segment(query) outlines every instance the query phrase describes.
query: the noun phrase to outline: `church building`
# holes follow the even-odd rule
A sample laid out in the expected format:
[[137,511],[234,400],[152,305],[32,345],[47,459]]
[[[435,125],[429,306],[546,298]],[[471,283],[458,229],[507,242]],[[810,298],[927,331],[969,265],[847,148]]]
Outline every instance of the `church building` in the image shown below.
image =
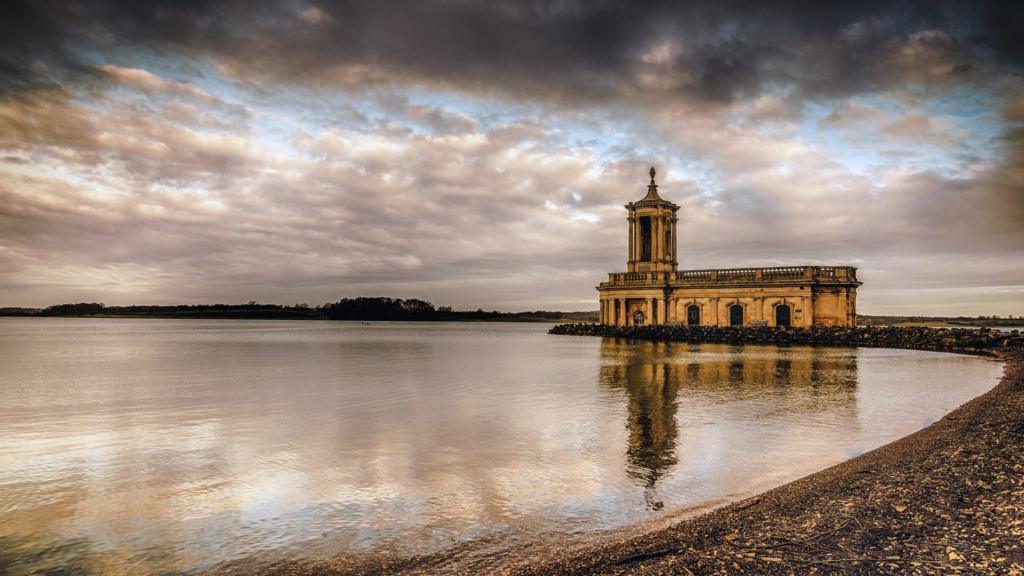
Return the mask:
[[601,324],[617,326],[683,324],[694,326],[854,326],[856,322],[856,292],[861,283],[856,279],[856,267],[840,266],[796,266],[702,270],[678,270],[676,238],[678,205],[660,198],[655,180],[655,170],[652,166],[647,193],[641,200],[625,205],[628,212],[628,247],[627,272],[610,273],[607,281],[598,286]]

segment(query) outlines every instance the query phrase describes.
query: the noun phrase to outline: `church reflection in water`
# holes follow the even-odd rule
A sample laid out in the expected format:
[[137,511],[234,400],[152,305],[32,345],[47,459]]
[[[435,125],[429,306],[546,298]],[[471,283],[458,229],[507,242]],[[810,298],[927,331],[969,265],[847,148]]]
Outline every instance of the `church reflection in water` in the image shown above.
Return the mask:
[[798,417],[829,411],[849,422],[856,422],[857,355],[816,348],[778,349],[766,347],[740,347],[728,345],[628,341],[606,338],[601,345],[602,364],[599,377],[601,385],[624,395],[626,404],[627,456],[626,473],[644,489],[645,500],[650,510],[660,510],[665,505],[657,496],[657,483],[664,477],[674,472],[680,458],[686,459],[685,446],[680,446],[680,418],[686,418],[686,409],[680,417],[680,403],[692,402],[719,404],[764,400],[777,407],[780,400],[789,414]]

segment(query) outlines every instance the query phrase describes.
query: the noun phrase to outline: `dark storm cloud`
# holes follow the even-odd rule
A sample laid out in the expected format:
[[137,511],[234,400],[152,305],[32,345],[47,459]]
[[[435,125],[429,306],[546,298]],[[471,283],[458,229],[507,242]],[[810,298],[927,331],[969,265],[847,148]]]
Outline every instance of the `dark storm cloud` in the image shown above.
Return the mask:
[[211,57],[241,80],[270,77],[304,84],[354,87],[409,82],[576,102],[605,101],[640,95],[690,98],[711,103],[757,94],[768,83],[792,83],[799,90],[827,95],[882,88],[903,82],[942,83],[988,64],[1018,66],[1024,63],[1024,10],[1018,2],[691,2],[577,1],[509,2],[466,2],[462,1],[273,3],[152,1],[148,2],[6,2],[0,14],[0,72],[6,92],[53,82],[56,75],[96,76],[89,64],[78,56],[82,51],[139,48]]

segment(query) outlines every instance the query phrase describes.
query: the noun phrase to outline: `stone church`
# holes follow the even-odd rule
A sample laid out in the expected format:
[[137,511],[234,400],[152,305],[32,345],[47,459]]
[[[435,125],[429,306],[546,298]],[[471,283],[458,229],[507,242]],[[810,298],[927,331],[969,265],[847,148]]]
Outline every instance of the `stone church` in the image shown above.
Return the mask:
[[700,270],[678,270],[676,238],[678,205],[660,198],[655,180],[655,170],[652,166],[647,193],[641,200],[625,205],[628,212],[628,255],[626,272],[609,273],[608,281],[598,285],[601,324],[616,326],[678,324],[697,326],[854,326],[856,322],[856,290],[861,284],[856,277],[856,268],[844,266],[797,266]]

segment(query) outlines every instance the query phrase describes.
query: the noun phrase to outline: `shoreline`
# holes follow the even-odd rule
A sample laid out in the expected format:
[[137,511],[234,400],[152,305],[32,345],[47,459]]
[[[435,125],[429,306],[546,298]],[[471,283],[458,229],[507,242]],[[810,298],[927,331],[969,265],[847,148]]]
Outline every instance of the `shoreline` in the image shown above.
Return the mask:
[[177,315],[141,314],[137,315],[121,314],[113,315],[0,315],[0,319],[6,318],[23,319],[95,319],[100,320],[123,319],[212,320],[300,321],[305,322],[337,322],[382,323],[407,322],[412,323],[513,323],[556,324],[567,322],[565,318],[532,317],[534,316],[503,318],[454,318],[420,319],[332,319],[323,317],[301,316],[290,317],[279,316],[209,315]]
[[[805,574],[907,574],[993,573],[1024,574],[1024,351],[1016,339],[998,346],[975,346],[976,340],[948,342],[942,351],[995,356],[1005,363],[1001,382],[989,391],[969,401],[930,426],[857,457],[760,494],[662,528],[509,566],[503,573],[513,575],[608,574]],[[816,331],[831,337],[815,339],[812,331],[804,331],[801,344],[831,345],[837,334],[847,337],[879,331],[858,329]],[[931,345],[940,334],[921,334],[929,329],[887,329],[888,336],[907,337],[901,342]],[[663,331],[649,330],[620,337],[673,339]],[[783,332],[775,329],[747,335],[762,339]],[[721,332],[738,338],[735,329]]]

